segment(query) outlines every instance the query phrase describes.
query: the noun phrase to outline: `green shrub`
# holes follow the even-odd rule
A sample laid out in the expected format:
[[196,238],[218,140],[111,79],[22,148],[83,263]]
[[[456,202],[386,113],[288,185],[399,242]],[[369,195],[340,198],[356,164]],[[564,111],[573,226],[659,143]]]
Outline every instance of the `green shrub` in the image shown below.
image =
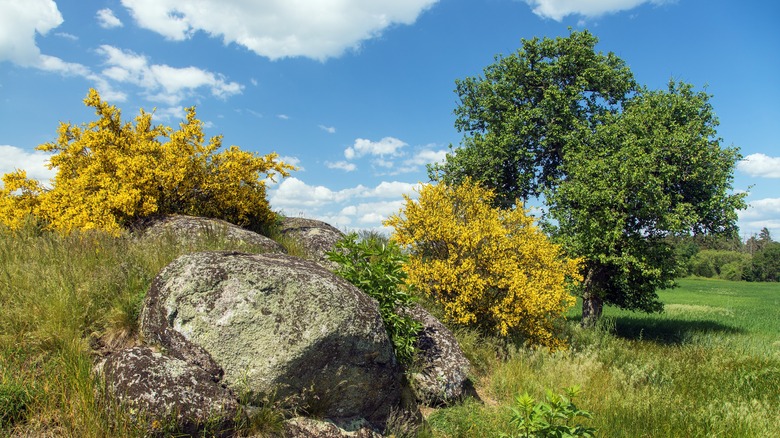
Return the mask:
[[515,405],[511,407],[512,415],[510,422],[515,428],[515,432],[510,435],[501,434],[506,438],[558,437],[593,437],[596,430],[578,423],[572,424],[577,417],[592,418],[591,412],[579,409],[573,402],[580,390],[576,385],[565,389],[565,395],[556,394],[547,389],[546,402],[536,402],[531,396],[526,393],[515,398]]
[[692,256],[690,264],[692,274],[702,277],[711,278],[739,279],[741,275],[736,278],[729,278],[734,276],[741,266],[745,266],[750,263],[750,255],[736,251],[718,250],[703,250]]
[[421,325],[407,316],[402,316],[397,312],[413,303],[413,298],[404,289],[405,274],[402,267],[406,259],[398,245],[376,235],[370,235],[360,239],[356,233],[350,233],[337,243],[335,249],[327,254],[329,259],[339,265],[336,273],[379,302],[379,310],[389,336],[394,346],[396,356],[401,363],[410,364],[415,354],[417,334],[421,330]]

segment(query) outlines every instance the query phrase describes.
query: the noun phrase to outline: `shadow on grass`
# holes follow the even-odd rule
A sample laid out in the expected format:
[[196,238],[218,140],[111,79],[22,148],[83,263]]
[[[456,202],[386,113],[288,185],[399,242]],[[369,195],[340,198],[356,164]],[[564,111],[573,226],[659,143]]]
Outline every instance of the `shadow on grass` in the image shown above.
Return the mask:
[[[747,333],[744,329],[709,320],[698,320],[670,319],[639,315],[637,316],[607,316],[603,322],[610,332],[620,338],[631,340],[644,340],[669,345],[683,344],[689,341],[696,334],[714,333],[730,335]],[[580,317],[569,318],[579,323]]]

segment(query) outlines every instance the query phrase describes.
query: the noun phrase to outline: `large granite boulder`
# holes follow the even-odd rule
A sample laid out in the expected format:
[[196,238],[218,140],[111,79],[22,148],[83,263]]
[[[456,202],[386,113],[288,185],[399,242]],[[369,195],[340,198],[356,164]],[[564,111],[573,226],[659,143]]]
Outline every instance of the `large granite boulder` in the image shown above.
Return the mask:
[[141,331],[145,342],[159,344],[170,355],[200,366],[235,391],[259,395],[274,393],[277,398],[296,398],[312,401],[317,414],[323,418],[346,419],[361,417],[381,428],[400,397],[400,375],[391,344],[379,315],[377,302],[344,280],[334,275],[316,263],[281,254],[246,254],[234,252],[205,252],[184,255],[172,262],[155,278],[145,301],[141,319]]
[[208,373],[199,367],[154,351],[147,347],[137,347],[114,352],[97,366],[97,372],[105,379],[106,393],[115,404],[123,406],[135,416],[135,420],[146,422],[148,435],[160,435],[167,431],[193,436],[205,433],[211,436],[227,436],[233,429],[240,414],[239,407],[232,393],[214,381]]
[[413,392],[420,403],[427,405],[439,405],[448,404],[462,396],[467,387],[470,364],[460,347],[453,333],[420,305],[416,304],[401,312],[424,326],[418,336],[417,342],[418,354],[413,368],[413,372],[408,375]]
[[309,258],[316,261],[331,270],[335,269],[336,265],[327,259],[326,253],[333,250],[337,242],[343,238],[344,234],[333,226],[321,221],[310,219],[290,217],[285,217],[279,222],[278,227],[280,233],[297,241],[306,252]]
[[170,237],[180,242],[185,242],[196,237],[202,238],[212,236],[222,238],[235,245],[235,250],[245,250],[249,248],[258,248],[265,252],[284,253],[285,249],[280,244],[269,238],[220,219],[197,217],[182,215],[169,215],[160,217],[151,218],[136,226],[138,230],[137,234],[143,238],[157,239],[166,237]]

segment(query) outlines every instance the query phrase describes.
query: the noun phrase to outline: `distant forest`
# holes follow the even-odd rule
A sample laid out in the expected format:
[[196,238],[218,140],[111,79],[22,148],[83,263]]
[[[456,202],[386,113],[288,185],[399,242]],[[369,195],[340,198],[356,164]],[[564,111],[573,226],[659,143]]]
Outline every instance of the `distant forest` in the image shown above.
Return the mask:
[[680,277],[695,276],[709,278],[717,278],[735,281],[768,282],[780,281],[780,243],[773,240],[768,229],[764,227],[759,233],[744,241],[736,237],[732,238],[692,237],[672,238],[678,258],[681,262]]

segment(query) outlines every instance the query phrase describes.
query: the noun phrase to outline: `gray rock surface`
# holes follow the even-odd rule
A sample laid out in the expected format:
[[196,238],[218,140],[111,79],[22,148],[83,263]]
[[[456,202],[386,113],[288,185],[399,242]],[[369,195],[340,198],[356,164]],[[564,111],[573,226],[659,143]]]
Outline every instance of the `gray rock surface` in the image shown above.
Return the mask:
[[139,234],[143,238],[158,238],[169,236],[181,241],[197,236],[203,237],[210,236],[219,236],[236,245],[236,250],[241,250],[249,246],[261,248],[265,252],[285,253],[284,248],[280,244],[269,238],[220,219],[197,217],[182,215],[171,215],[152,219],[141,225]]
[[423,325],[423,330],[419,333],[417,343],[418,351],[417,360],[413,368],[414,372],[409,377],[412,389],[420,403],[427,405],[437,405],[448,404],[463,395],[466,388],[470,363],[461,349],[453,333],[422,307],[418,305],[414,305],[403,312]]
[[359,427],[349,428],[354,430],[345,430],[333,423],[304,417],[297,417],[286,421],[285,426],[286,436],[300,438],[382,438],[382,435],[372,430],[368,427]]
[[178,359],[165,356],[147,347],[137,347],[115,352],[98,365],[98,373],[104,377],[108,396],[148,423],[148,431],[150,435],[163,433],[163,426],[170,427],[173,420],[177,432],[189,435],[199,435],[206,427],[209,435],[226,435],[232,430],[238,414],[238,405],[232,393],[214,381],[210,375],[200,368]]
[[279,224],[279,230],[282,235],[288,236],[298,241],[307,252],[309,257],[331,270],[334,270],[335,265],[327,259],[326,252],[332,251],[337,243],[344,235],[341,231],[330,225],[321,221],[310,219],[290,217],[284,217]]
[[400,376],[391,345],[378,312],[378,303],[344,280],[332,274],[316,263],[281,254],[252,255],[233,252],[204,252],[181,256],[170,264],[155,278],[146,299],[141,318],[141,330],[145,341],[158,344],[169,354],[200,366],[217,379],[224,370],[223,382],[236,392],[246,390],[253,394],[266,394],[275,391],[278,398],[299,396],[313,404],[317,414],[325,418],[343,419],[361,417],[380,427],[400,398]]

